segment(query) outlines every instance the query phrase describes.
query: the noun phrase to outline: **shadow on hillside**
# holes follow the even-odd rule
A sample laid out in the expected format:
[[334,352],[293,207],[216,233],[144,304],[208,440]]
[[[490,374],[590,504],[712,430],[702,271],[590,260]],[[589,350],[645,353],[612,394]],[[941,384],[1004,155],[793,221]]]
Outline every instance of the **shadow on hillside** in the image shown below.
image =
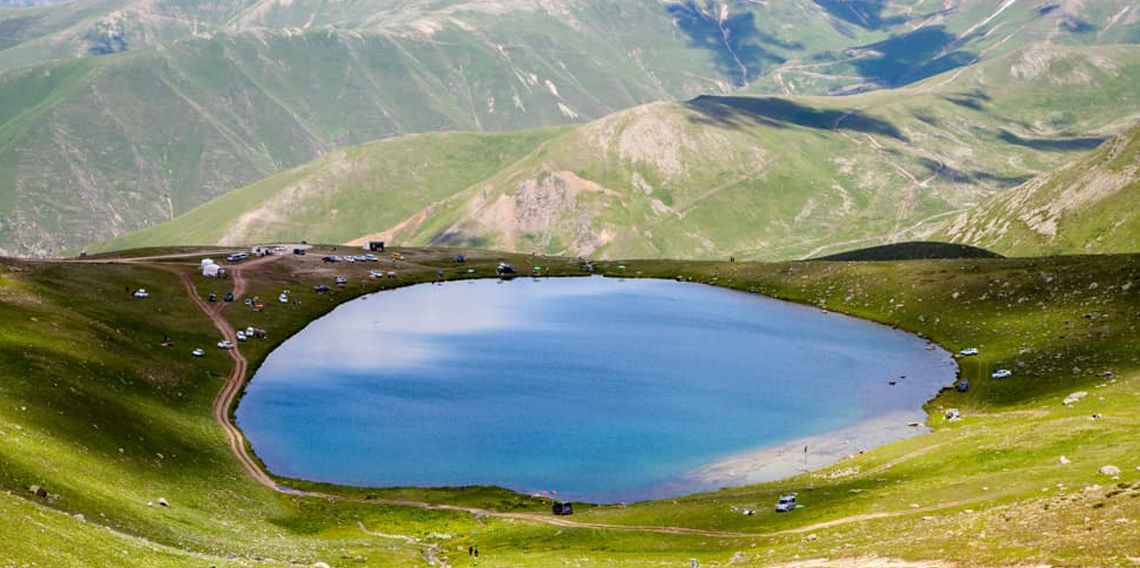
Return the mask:
[[1030,148],[1041,151],[1089,151],[1098,147],[1109,138],[1096,136],[1046,139],[1048,138],[1027,138],[1021,137],[1007,130],[1002,129],[997,138],[1007,143]]
[[1032,175],[1005,176],[983,171],[975,171],[971,172],[957,169],[927,158],[920,158],[918,161],[920,166],[927,170],[923,177],[936,175],[953,183],[966,184],[973,184],[984,183],[988,185],[995,185],[1003,189],[1018,186],[1032,179]]
[[851,62],[864,78],[889,87],[896,87],[915,82],[954,69],[968,65],[975,61],[976,55],[967,51],[945,51],[952,47],[957,39],[955,35],[948,33],[943,26],[927,26],[904,34],[898,35],[877,43],[854,49],[855,53],[862,52],[871,55]]
[[889,0],[811,0],[817,5],[824,9],[832,16],[844,22],[870,30],[877,30],[887,27],[904,23],[908,21],[906,17],[897,15],[884,18],[883,10],[889,4]]
[[882,135],[902,141],[908,140],[892,123],[856,111],[824,110],[809,107],[786,99],[770,97],[729,97],[701,96],[686,103],[689,108],[700,113],[692,121],[702,124],[735,129],[755,125],[763,125],[779,128],[795,126],[824,130],[842,130]]
[[0,21],[0,49],[6,49],[20,43],[24,32],[33,27],[43,19],[43,15],[31,15],[33,16],[15,17]]
[[989,95],[981,91],[975,91],[967,93],[961,93],[942,96],[942,99],[957,105],[963,107],[978,111],[984,110],[985,103],[993,100]]
[[436,236],[429,241],[429,246],[456,247],[490,248],[491,244],[486,237],[476,235],[462,229],[452,228]]
[[1086,34],[1101,31],[1101,28],[1085,20],[1074,17],[1067,17],[1059,23],[1059,28],[1067,32],[1075,34]]
[[744,86],[751,77],[761,76],[765,64],[781,65],[786,59],[766,49],[762,44],[794,50],[802,50],[803,46],[796,42],[787,42],[763,32],[756,26],[755,15],[751,12],[742,12],[731,15],[722,21],[718,16],[693,0],[669,5],[665,8],[673,17],[678,28],[689,38],[691,46],[710,52],[719,71],[731,79],[736,86]]

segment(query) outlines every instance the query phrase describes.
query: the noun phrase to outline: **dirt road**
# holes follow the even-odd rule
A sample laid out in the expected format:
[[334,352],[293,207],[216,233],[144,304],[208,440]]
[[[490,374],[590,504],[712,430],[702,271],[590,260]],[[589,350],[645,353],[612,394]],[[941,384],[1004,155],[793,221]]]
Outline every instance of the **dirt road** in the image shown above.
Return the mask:
[[[234,365],[212,407],[212,413],[216,422],[225,430],[227,441],[231,451],[245,470],[258,482],[276,490],[281,490],[277,483],[261,468],[257,460],[250,454],[243,434],[229,418],[229,410],[244,388],[249,364],[238,348],[235,330],[223,316],[223,311],[229,303],[222,303],[212,306],[201,298],[188,272],[180,272],[179,276],[191,298],[210,319],[226,340],[235,345],[228,352],[234,361]],[[242,274],[244,269],[272,261],[281,257],[273,256],[266,256],[242,264],[232,265],[229,270],[232,279],[234,300],[241,298],[246,290],[246,283]]]

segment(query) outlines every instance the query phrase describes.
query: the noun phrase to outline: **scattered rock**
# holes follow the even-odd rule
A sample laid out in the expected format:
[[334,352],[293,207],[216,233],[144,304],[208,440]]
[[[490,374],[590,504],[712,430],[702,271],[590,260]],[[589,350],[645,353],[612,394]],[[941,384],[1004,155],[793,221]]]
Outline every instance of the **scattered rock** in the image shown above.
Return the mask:
[[815,534],[810,534],[807,536],[807,540],[810,541],[814,541],[818,539],[818,536]]
[[1060,465],[1066,465],[1071,463],[1071,459],[1070,461],[1066,456],[1062,455],[1059,460]]
[[727,565],[730,565],[739,563],[743,563],[747,562],[747,558],[743,553],[738,551],[731,557],[727,563]]
[[1063,405],[1070,405],[1089,395],[1084,391],[1080,391],[1071,394],[1063,400]]
[[30,492],[41,498],[47,498],[49,494],[46,489],[38,485],[33,485],[29,487],[29,492]]
[[163,507],[168,507],[170,506],[168,501],[164,498],[160,497],[157,501],[158,505],[159,505]]
[[1120,475],[1121,471],[1117,466],[1111,465],[1105,465],[1099,469],[1099,473],[1103,475],[1115,476]]
[[952,408],[945,411],[945,419],[951,422],[955,422],[961,420],[960,410],[956,408]]
[[324,562],[317,562],[312,566],[315,568],[332,568],[330,565]]

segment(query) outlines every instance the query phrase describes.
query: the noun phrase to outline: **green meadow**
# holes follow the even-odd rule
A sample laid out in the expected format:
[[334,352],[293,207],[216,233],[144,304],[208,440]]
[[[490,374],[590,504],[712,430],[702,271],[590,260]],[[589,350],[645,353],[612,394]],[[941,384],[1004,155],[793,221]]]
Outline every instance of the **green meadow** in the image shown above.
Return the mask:
[[[466,547],[479,544],[483,566],[678,566],[696,557],[703,565],[784,565],[815,558],[840,567],[871,557],[935,565],[1129,566],[1140,537],[1140,426],[1135,419],[1140,369],[1140,254],[1014,259],[746,263],[649,260],[599,263],[594,269],[614,278],[677,278],[753,292],[863,317],[923,335],[952,351],[977,346],[979,355],[958,360],[969,391],[945,390],[927,404],[930,433],[887,445],[791,479],[656,502],[578,507],[572,517],[554,518],[544,500],[493,488],[345,488],[279,479],[281,483],[310,493],[277,492],[254,481],[238,466],[209,410],[233,361],[213,345],[222,337],[188,295],[177,273],[188,272],[201,294],[226,292],[229,284],[195,275],[198,256],[124,263],[3,261],[0,265],[0,534],[0,566],[75,566],[385,566],[472,565]],[[264,327],[270,337],[239,344],[252,369],[280,342],[345,300],[388,287],[435,280],[492,277],[495,264],[505,259],[527,276],[537,264],[550,276],[587,274],[576,259],[472,251],[465,265],[452,263],[453,250],[408,249],[397,280],[368,280],[365,274],[377,264],[325,265],[319,261],[332,247],[320,247],[303,257],[289,256],[243,270],[250,296],[273,299],[286,288],[299,303],[268,301],[261,312],[234,301],[223,313],[232,325]],[[804,507],[788,515],[771,509],[779,493],[796,490]],[[310,287],[328,283],[342,274],[349,284],[317,295]],[[949,423],[943,413],[958,408],[963,420]],[[1089,394],[1069,405],[1061,401],[1078,390]],[[1011,369],[1012,378],[988,378],[998,368]],[[732,507],[756,507],[756,516],[736,514]],[[146,287],[151,297],[136,300],[130,291]],[[1098,472],[1106,464],[1121,469],[1117,476]],[[204,358],[189,356],[194,346],[207,350]]]

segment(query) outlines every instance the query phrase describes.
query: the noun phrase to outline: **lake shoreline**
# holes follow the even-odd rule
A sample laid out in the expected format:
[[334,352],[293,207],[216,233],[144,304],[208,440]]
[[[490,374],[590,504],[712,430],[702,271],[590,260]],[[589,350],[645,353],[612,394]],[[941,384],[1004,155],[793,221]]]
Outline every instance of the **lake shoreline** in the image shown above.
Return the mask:
[[[602,504],[609,503],[660,500],[782,480],[817,471],[859,454],[881,446],[931,432],[931,428],[923,425],[927,415],[920,410],[894,412],[833,431],[795,439],[727,457],[687,472],[675,478],[644,488],[616,493],[597,502]],[[623,500],[622,496],[635,496],[635,499]]]

